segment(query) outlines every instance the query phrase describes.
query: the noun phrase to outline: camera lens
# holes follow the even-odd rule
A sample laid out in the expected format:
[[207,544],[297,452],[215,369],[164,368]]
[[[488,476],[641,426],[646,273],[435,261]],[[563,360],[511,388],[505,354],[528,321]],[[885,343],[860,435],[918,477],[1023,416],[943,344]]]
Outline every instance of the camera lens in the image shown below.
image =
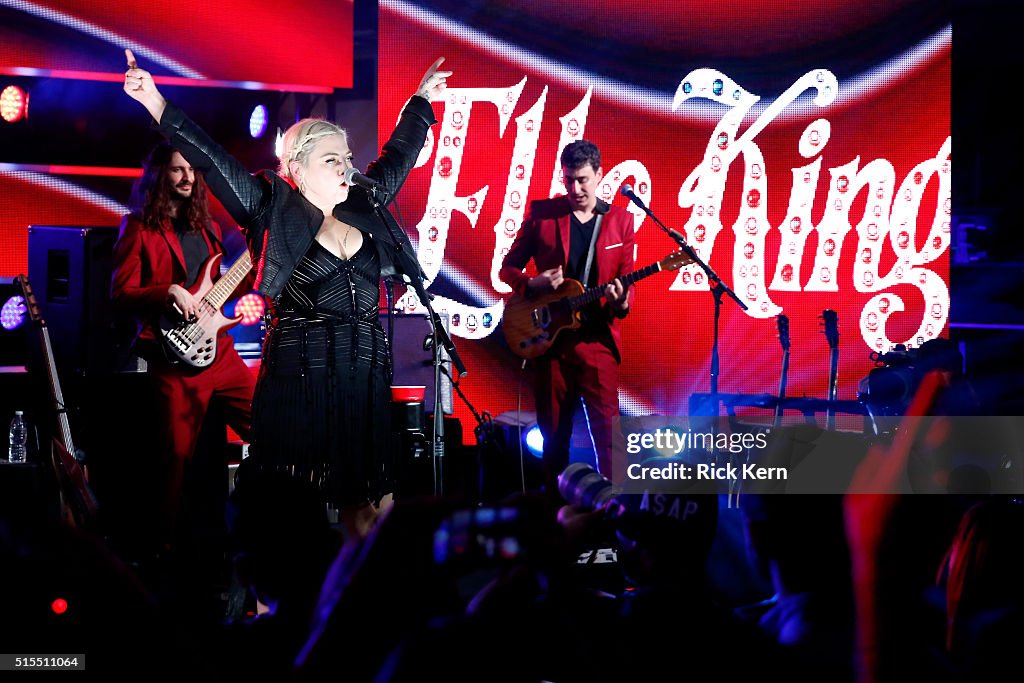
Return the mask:
[[605,503],[620,493],[620,489],[593,468],[583,463],[573,463],[566,468],[559,477],[558,485],[560,494],[568,503],[589,509],[593,509]]

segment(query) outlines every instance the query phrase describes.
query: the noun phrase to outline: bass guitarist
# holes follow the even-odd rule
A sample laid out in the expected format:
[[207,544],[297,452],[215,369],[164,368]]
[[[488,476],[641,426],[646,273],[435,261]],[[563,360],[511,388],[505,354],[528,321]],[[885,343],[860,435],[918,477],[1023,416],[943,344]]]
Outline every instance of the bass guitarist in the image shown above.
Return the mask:
[[[614,418],[619,417],[618,392],[618,367],[620,363],[620,322],[629,312],[629,291],[618,278],[634,271],[634,228],[632,214],[599,199],[596,194],[603,176],[600,151],[594,143],[582,139],[566,145],[560,156],[566,195],[533,202],[516,239],[504,259],[499,275],[520,296],[536,296],[556,291],[568,277],[589,288],[606,281],[605,298],[581,310],[582,326],[560,332],[550,349],[537,359],[535,378],[535,401],[539,427],[544,437],[543,467],[546,493],[557,495],[557,477],[569,463],[569,450],[574,414],[583,400],[597,456],[597,466],[601,473],[619,484],[625,476],[625,463],[613,462],[613,441],[622,438],[614,429]],[[538,275],[530,277],[523,271],[532,259]]]
[[[146,359],[161,433],[156,441],[160,446],[160,532],[164,546],[173,542],[177,527],[186,464],[192,457],[211,402],[221,403],[228,425],[245,440],[250,440],[251,404],[256,379],[236,352],[226,327],[218,331],[215,360],[202,370],[174,361],[161,345],[160,318],[193,319],[199,314],[200,298],[190,291],[210,256],[224,253],[221,227],[211,218],[205,181],[177,151],[163,141],[150,151],[132,194],[132,212],[123,217],[115,246],[111,290],[115,313],[135,318],[138,326],[134,352]],[[253,281],[251,275],[239,285],[238,292],[251,290]]]

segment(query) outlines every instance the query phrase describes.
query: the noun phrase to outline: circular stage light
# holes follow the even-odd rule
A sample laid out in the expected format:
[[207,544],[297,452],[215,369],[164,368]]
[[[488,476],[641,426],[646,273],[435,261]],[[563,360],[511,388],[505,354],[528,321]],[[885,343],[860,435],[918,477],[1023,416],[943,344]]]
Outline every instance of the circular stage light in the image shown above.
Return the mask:
[[25,315],[27,310],[23,296],[17,295],[9,298],[0,309],[0,325],[7,330],[14,330],[23,324],[25,320]]
[[252,138],[258,138],[262,136],[267,129],[268,119],[268,115],[267,108],[261,104],[255,107],[251,114],[249,121],[249,131]]
[[235,315],[243,317],[240,324],[244,326],[253,325],[257,323],[265,311],[265,303],[262,297],[255,293],[248,293],[240,298],[236,303],[234,311]]
[[0,116],[6,121],[10,123],[16,122],[27,116],[29,96],[27,92],[18,86],[13,85],[9,85],[0,92]]
[[530,453],[536,457],[541,457],[543,453],[544,438],[538,425],[534,424],[525,432],[524,441],[526,446]]

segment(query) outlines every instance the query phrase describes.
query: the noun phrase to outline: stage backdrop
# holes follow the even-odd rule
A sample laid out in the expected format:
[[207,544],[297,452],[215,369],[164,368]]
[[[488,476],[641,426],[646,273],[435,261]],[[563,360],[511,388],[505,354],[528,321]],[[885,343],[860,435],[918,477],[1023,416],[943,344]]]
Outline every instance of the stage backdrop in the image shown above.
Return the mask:
[[[888,3],[746,2],[731,3],[659,0],[629,7],[605,0],[582,3],[540,3],[510,0],[490,3],[382,1],[380,5],[379,132],[384,139],[424,68],[439,55],[454,72],[445,102],[434,104],[439,120],[397,202],[431,282],[435,307],[452,315],[452,333],[469,372],[462,385],[478,408],[495,413],[532,404],[529,377],[501,334],[502,310],[510,289],[496,278],[501,259],[514,239],[530,200],[564,193],[557,156],[564,145],[581,137],[597,142],[603,154],[602,198],[627,208],[635,215],[638,268],[662,259],[677,246],[654,221],[618,193],[627,183],[665,225],[679,232],[747,307],[723,297],[719,326],[720,393],[776,393],[782,353],[776,329],[778,314],[788,315],[792,343],[788,395],[825,398],[831,351],[822,326],[825,308],[838,314],[839,399],[856,399],[859,381],[875,366],[869,355],[945,335],[949,312],[951,27],[949,3],[909,0]],[[633,311],[625,321],[621,402],[626,414],[685,414],[691,394],[710,390],[715,304],[705,273],[696,265],[644,279],[636,287]],[[413,297],[402,302],[407,311],[420,310]]]
[[[55,2],[0,1],[0,76],[30,92],[29,119],[0,126],[0,276],[12,276],[26,269],[26,225],[117,225],[141,158],[157,137],[137,106],[120,92],[124,46],[131,46],[176,101],[252,170],[273,166],[273,129],[310,112],[339,117],[357,143],[371,148],[373,122],[383,140],[428,64],[440,55],[455,72],[446,102],[434,104],[439,121],[395,207],[419,250],[437,306],[452,317],[451,331],[469,373],[460,386],[476,412],[532,411],[531,373],[506,346],[500,328],[507,288],[496,279],[497,265],[519,229],[528,201],[560,193],[558,153],[567,142],[583,137],[596,141],[605,155],[603,197],[634,212],[638,268],[660,260],[677,247],[664,231],[617,192],[628,183],[664,224],[681,233],[746,306],[724,296],[719,324],[720,392],[776,393],[781,359],[775,317],[789,316],[792,346],[788,394],[825,397],[830,351],[820,323],[825,308],[837,312],[839,340],[839,399],[856,399],[858,382],[874,367],[869,354],[946,335],[949,313],[951,3],[901,0],[885,3],[652,1],[629,7],[603,0],[563,3],[380,0],[377,26],[358,28],[360,3],[320,0],[284,10],[279,3],[181,1],[171,9],[147,8],[123,0]],[[705,274],[694,266],[646,278],[636,286],[634,309],[625,322],[621,395],[626,414],[685,414],[691,394],[709,391],[716,308]],[[373,96],[358,81],[365,58],[353,45],[377,28],[377,121],[372,120]],[[327,46],[315,64],[296,63],[290,42],[301,33],[304,43]],[[269,133],[251,139],[248,117],[258,103],[268,107]],[[473,412],[456,398],[456,413],[472,440]],[[360,164],[373,152],[360,149]]]

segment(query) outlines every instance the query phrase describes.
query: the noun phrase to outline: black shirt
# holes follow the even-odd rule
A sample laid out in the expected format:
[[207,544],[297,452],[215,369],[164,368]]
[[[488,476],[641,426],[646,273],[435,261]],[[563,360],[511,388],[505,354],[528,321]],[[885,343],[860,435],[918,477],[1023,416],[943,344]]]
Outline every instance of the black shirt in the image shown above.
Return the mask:
[[[570,233],[567,263],[563,276],[582,282],[592,239],[597,222],[597,214],[586,222],[581,222],[573,212],[570,216]],[[601,320],[600,312],[602,299],[598,299],[580,309],[583,330],[591,330],[600,328],[601,324],[597,321]],[[590,288],[599,285],[595,255],[591,262],[590,270],[587,283],[583,283],[585,288]]]
[[[581,222],[573,212],[570,216],[570,234],[567,266],[564,273],[565,277],[571,278],[582,282],[583,273],[585,269],[592,239],[597,220],[596,214],[586,223]],[[592,260],[588,281],[583,285],[588,288],[597,285],[597,270]]]
[[203,235],[200,231],[190,231],[184,219],[174,218],[172,223],[180,243],[185,261],[187,273],[185,288],[191,288],[196,281],[201,266],[209,255],[209,248]]

